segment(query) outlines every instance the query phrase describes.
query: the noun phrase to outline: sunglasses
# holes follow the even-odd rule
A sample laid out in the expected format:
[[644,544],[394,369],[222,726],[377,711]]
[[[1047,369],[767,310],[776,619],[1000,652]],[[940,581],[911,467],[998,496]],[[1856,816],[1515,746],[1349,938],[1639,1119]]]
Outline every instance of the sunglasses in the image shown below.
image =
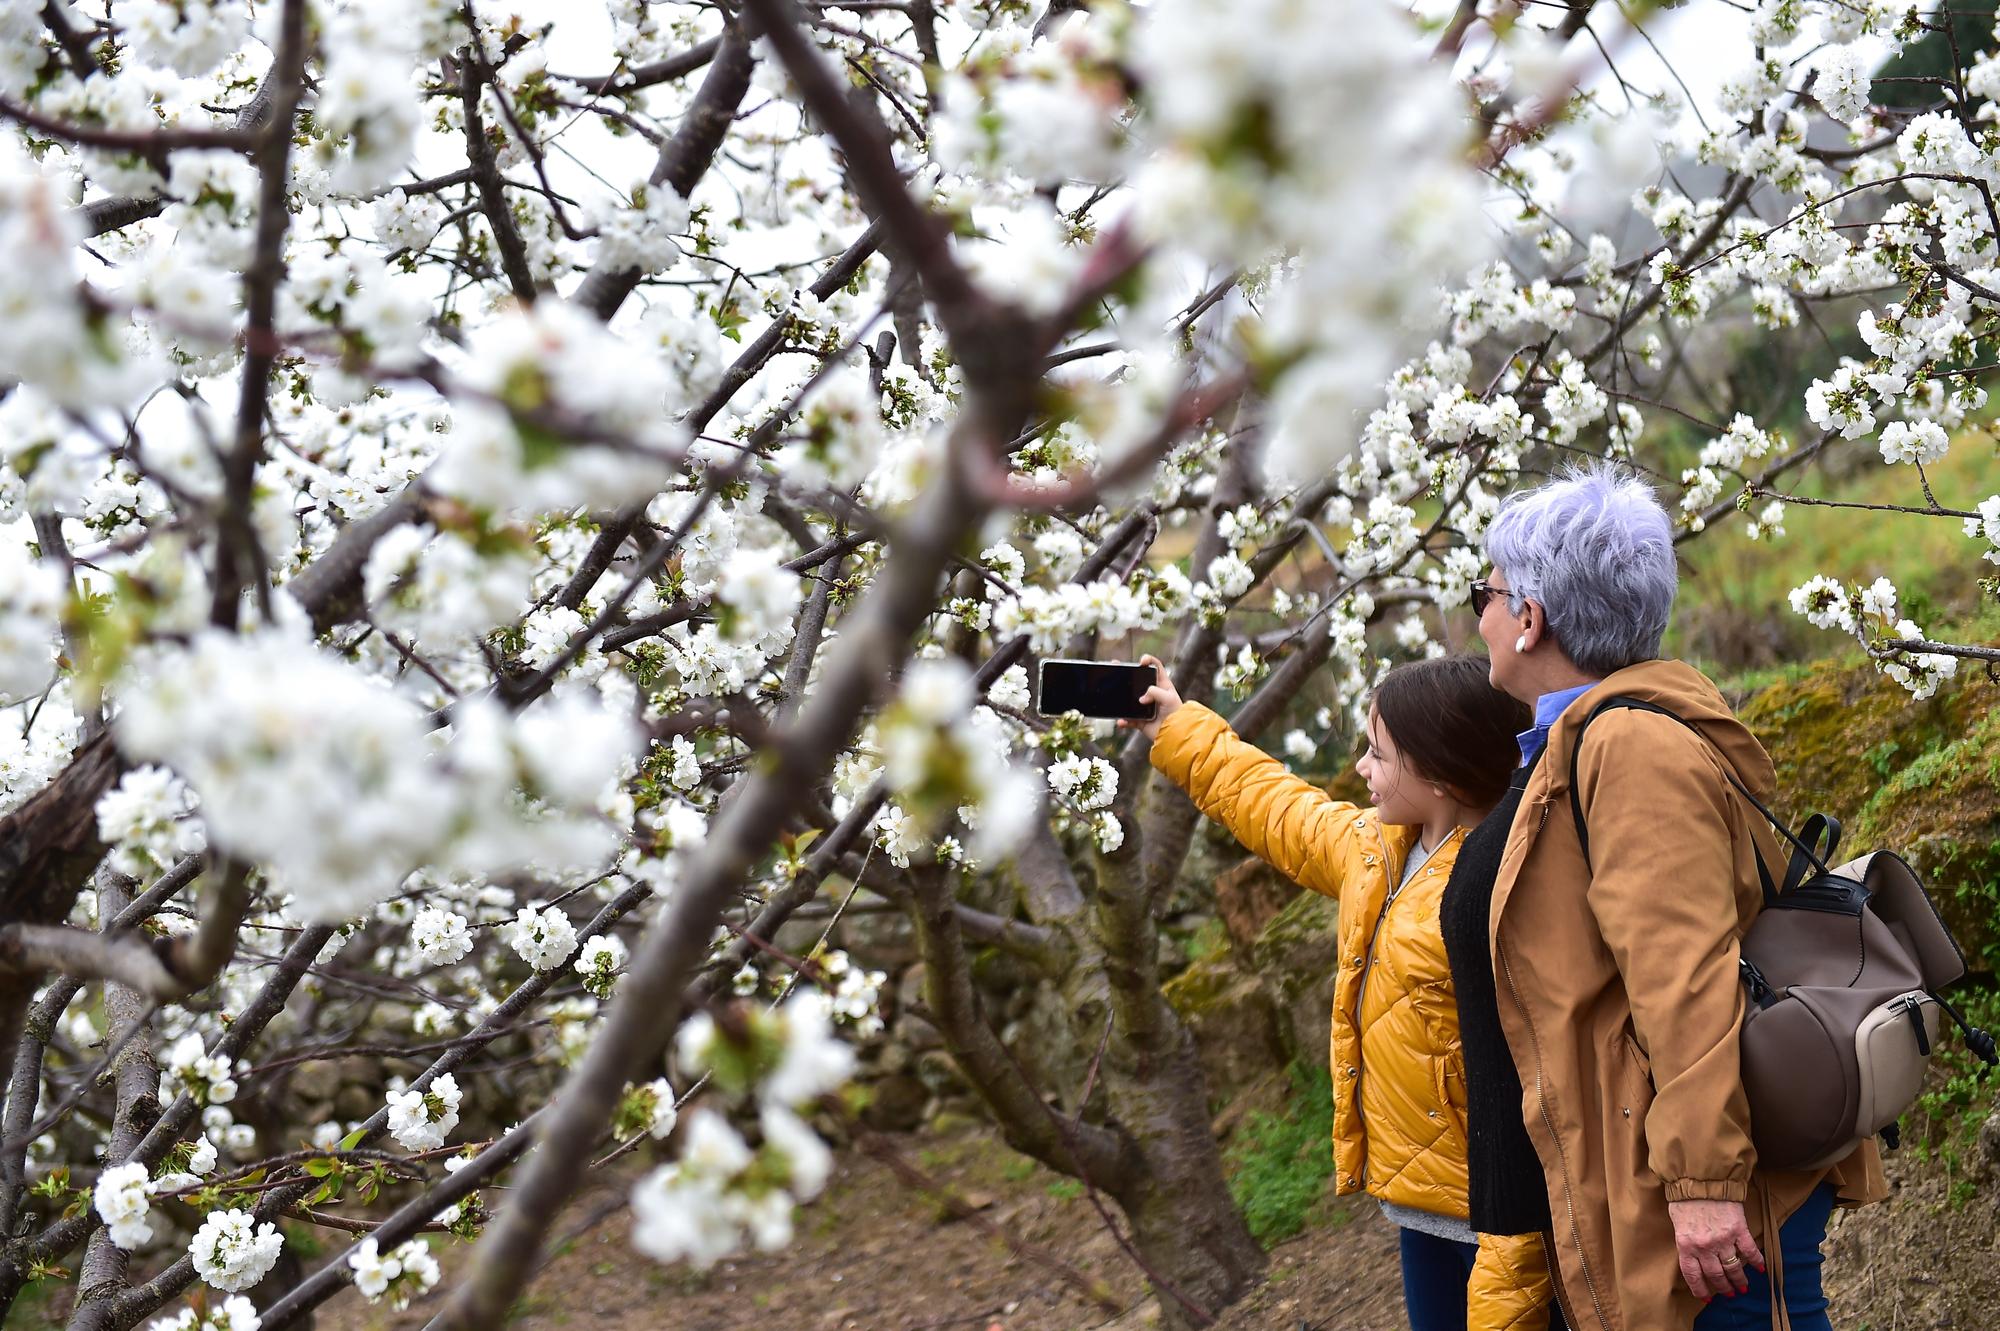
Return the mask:
[[1507,596],[1511,594],[1509,589],[1493,587],[1486,579],[1472,581],[1470,585],[1470,606],[1476,616],[1482,616],[1487,606],[1495,596]]

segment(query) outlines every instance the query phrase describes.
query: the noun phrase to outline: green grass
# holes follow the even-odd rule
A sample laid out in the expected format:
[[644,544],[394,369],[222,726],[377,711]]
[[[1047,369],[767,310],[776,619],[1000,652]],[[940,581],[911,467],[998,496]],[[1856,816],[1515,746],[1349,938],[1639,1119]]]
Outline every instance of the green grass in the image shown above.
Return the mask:
[[[1983,545],[1964,536],[1959,518],[1788,505],[1784,538],[1751,542],[1741,535],[1741,518],[1731,517],[1680,548],[1687,563],[1667,645],[1669,654],[1699,656],[1720,637],[1716,626],[1738,625],[1750,633],[1777,631],[1786,641],[1786,657],[1820,657],[1841,649],[1838,636],[1812,628],[1788,606],[1789,592],[1818,573],[1863,585],[1885,575],[1904,593],[1904,613],[1937,634],[1942,624],[1980,617],[1978,579],[2000,571],[1982,559]],[[1987,427],[1964,429],[1945,459],[1927,469],[1934,495],[1945,509],[1970,509],[1995,491],[1999,449]],[[1869,459],[1844,478],[1813,471],[1797,482],[1798,494],[1847,502],[1924,506],[1925,500],[1915,468],[1886,466]]]
[[1227,929],[1220,920],[1211,918],[1203,921],[1196,929],[1185,937],[1182,944],[1185,957],[1191,965],[1227,951],[1230,945]]
[[[1948,1180],[1947,1203],[1954,1208],[1963,1208],[1979,1191],[1976,1175],[1977,1135],[1982,1124],[1995,1108],[1996,1092],[2000,1092],[2000,1069],[1989,1067],[1970,1053],[1956,1024],[1946,1019],[1939,1049],[1933,1057],[1929,1087],[1901,1121],[1905,1142],[1919,1158],[1941,1162]],[[2000,990],[1989,975],[1969,982],[1945,996],[1964,1013],[1970,1023],[1991,1032],[2000,1031]]]
[[1260,1113],[1250,1115],[1227,1155],[1231,1191],[1253,1235],[1267,1247],[1302,1230],[1334,1170],[1331,1150],[1332,1090],[1330,1074],[1323,1062],[1299,1061],[1289,1069],[1293,1091],[1280,1114]]

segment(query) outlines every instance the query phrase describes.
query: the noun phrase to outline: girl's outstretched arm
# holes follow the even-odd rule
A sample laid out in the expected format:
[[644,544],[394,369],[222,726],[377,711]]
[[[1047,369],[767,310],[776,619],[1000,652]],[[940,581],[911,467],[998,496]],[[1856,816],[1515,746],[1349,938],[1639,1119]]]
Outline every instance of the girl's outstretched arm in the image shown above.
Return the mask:
[[[1202,813],[1225,826],[1243,845],[1300,886],[1337,898],[1352,839],[1363,833],[1364,809],[1332,798],[1319,788],[1285,770],[1281,763],[1235,734],[1224,719],[1202,704],[1183,702],[1161,667],[1160,680],[1143,695],[1156,706],[1155,718],[1132,724],[1152,737],[1151,763],[1190,796]],[[1141,657],[1142,663],[1159,664],[1153,657]]]

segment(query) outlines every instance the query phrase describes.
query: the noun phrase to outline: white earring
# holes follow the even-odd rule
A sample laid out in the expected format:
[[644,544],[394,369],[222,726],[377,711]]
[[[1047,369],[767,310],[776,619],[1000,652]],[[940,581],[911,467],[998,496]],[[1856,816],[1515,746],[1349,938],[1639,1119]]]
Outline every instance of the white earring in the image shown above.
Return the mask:
[[1514,649],[1517,653],[1524,652],[1527,646],[1525,633],[1517,638]]

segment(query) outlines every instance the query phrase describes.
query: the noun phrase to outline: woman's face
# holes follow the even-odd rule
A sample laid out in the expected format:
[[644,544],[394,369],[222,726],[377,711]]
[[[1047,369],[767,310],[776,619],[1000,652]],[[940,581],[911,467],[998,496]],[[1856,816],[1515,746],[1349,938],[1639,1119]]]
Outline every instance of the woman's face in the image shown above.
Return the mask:
[[1355,768],[1367,785],[1371,801],[1386,825],[1421,825],[1426,822],[1433,802],[1430,784],[1407,766],[1375,709],[1371,704],[1366,730],[1367,746]]
[[[1490,680],[1494,687],[1519,699],[1526,684],[1522,677],[1522,659],[1515,646],[1525,629],[1520,616],[1511,610],[1509,604],[1510,585],[1504,574],[1495,567],[1485,578],[1486,585],[1494,592],[1478,619],[1478,630],[1488,650]],[[1526,701],[1533,702],[1532,690]]]

